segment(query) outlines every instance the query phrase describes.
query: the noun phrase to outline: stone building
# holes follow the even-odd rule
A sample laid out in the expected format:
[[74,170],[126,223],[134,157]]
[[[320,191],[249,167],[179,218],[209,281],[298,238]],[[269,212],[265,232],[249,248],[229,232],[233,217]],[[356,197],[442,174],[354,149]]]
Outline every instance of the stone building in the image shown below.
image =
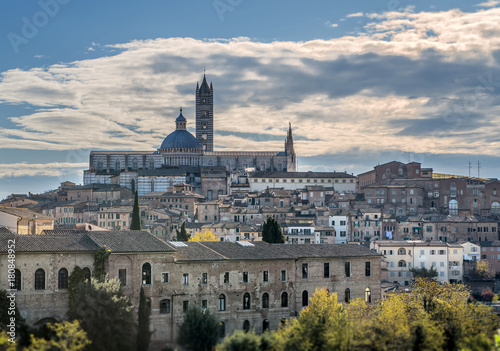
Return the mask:
[[0,206],[0,226],[6,227],[14,233],[19,234],[40,234],[45,230],[50,229],[54,229],[54,223],[55,219],[51,217],[22,208],[4,206]]
[[[120,278],[125,294],[130,296],[137,312],[140,289],[141,285],[152,305],[151,330],[155,330],[152,341],[161,345],[174,342],[177,334],[177,326],[182,322],[186,309],[193,304],[214,311],[221,322],[220,337],[240,329],[253,329],[259,333],[267,329],[276,330],[283,320],[297,315],[306,306],[317,288],[325,287],[331,292],[337,292],[339,302],[348,302],[356,297],[371,302],[380,299],[381,255],[359,245],[274,245],[263,242],[237,242],[167,243],[144,231],[98,231],[94,232],[72,231],[54,231],[42,236],[20,236],[0,229],[0,238],[4,243],[9,239],[16,239],[16,286],[17,306],[30,325],[39,325],[49,321],[64,319],[67,309],[67,278],[77,264],[88,273],[92,274],[95,250],[105,246],[112,251],[106,269],[111,278]],[[7,267],[7,246],[0,246],[0,267]],[[7,289],[7,270],[3,268],[0,272],[0,289]]]
[[[293,140],[291,124],[287,134],[283,151],[214,151],[214,129],[213,86],[208,84],[204,75],[202,84],[196,88],[196,138],[187,129],[187,121],[181,111],[175,121],[176,129],[166,137],[160,146],[156,151],[91,151],[89,161],[89,169],[84,171],[84,185],[96,183],[118,184],[142,195],[154,191],[165,191],[174,184],[186,182],[195,185],[198,192],[210,200],[210,190],[213,194],[214,199],[217,194],[227,194],[230,183],[228,172],[240,172],[250,168],[258,169],[262,171],[273,171],[296,172],[296,156],[293,145]],[[203,178],[213,178],[209,173],[215,171],[219,173],[215,177],[219,183],[206,183]]]

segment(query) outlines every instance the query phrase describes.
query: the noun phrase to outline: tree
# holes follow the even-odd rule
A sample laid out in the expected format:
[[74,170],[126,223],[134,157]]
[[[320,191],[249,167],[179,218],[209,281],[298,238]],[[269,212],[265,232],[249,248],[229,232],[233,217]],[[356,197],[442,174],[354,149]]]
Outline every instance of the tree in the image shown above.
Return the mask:
[[217,351],[262,351],[271,350],[272,346],[273,338],[273,334],[266,332],[260,335],[255,334],[255,332],[251,331],[247,332],[243,330],[239,330],[231,335],[226,337],[217,347]]
[[175,241],[189,241],[190,236],[187,232],[185,226],[185,222],[183,222],[183,223],[180,230],[177,229],[176,232],[177,235],[176,236]]
[[111,279],[107,276],[101,281],[92,277],[90,283],[85,282],[81,282],[76,290],[74,300],[74,310],[68,315],[71,320],[78,319],[92,342],[92,350],[130,350],[132,342],[131,335],[134,325],[134,320],[130,298],[124,295],[120,283],[118,279]]
[[130,227],[130,230],[140,230],[142,229],[141,224],[140,212],[139,205],[139,199],[138,192],[136,189],[135,193],[134,206],[133,205],[132,219]]
[[91,344],[91,342],[87,337],[86,332],[82,329],[78,320],[72,322],[64,321],[60,323],[50,324],[47,325],[48,329],[55,335],[51,339],[47,340],[43,338],[37,338],[33,335],[31,335],[31,345],[27,350],[34,351],[70,350],[75,351],[83,350]]
[[104,246],[97,250],[96,250],[94,254],[94,277],[98,280],[103,280],[106,276],[106,272],[105,268],[108,261],[108,258],[111,253],[111,249],[107,249],[106,245],[102,245]]
[[68,301],[69,305],[68,310],[68,315],[75,313],[76,304],[75,297],[78,290],[79,285],[85,281],[85,276],[82,269],[78,266],[75,266],[72,273],[68,276]]
[[[11,327],[11,322],[10,318],[15,316],[15,325],[16,339],[21,345],[25,345],[29,344],[29,328],[25,322],[25,319],[21,315],[16,303],[13,316],[8,313],[10,306],[10,300],[6,290],[0,290],[0,311],[2,311],[0,314],[0,331],[5,330],[10,333]],[[13,335],[9,335],[10,339]]]
[[138,324],[137,347],[137,351],[144,351],[148,350],[149,345],[151,336],[150,325],[150,316],[151,312],[149,307],[145,296],[143,287],[141,286],[139,305],[138,314]]
[[417,278],[434,278],[438,276],[438,274],[437,270],[432,267],[428,270],[425,266],[420,268],[412,268],[408,270],[412,273],[413,273],[414,279]]
[[286,241],[285,240],[281,227],[277,221],[273,218],[269,216],[265,222],[264,221],[262,235],[262,240],[267,242],[270,243],[283,243]]
[[212,241],[218,241],[218,239],[216,237],[213,233],[213,232],[208,229],[201,233],[196,232],[196,235],[192,237],[189,238],[188,241],[193,242]]
[[475,272],[475,276],[480,279],[491,279],[493,276],[493,272],[492,274],[491,268],[487,261],[483,260],[480,260],[476,262]]
[[190,306],[187,311],[183,322],[179,328],[178,343],[190,351],[211,351],[217,342],[219,327],[219,321],[215,315],[207,309],[202,309],[196,306]]

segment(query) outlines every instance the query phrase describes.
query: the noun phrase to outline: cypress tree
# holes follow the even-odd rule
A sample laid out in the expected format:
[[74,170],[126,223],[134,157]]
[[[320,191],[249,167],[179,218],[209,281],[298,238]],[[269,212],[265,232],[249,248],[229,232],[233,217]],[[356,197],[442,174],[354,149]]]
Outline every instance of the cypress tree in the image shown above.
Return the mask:
[[137,347],[137,351],[144,351],[148,350],[149,345],[151,336],[150,327],[150,316],[151,312],[149,307],[147,303],[143,287],[141,286],[139,305],[138,316],[138,324]]
[[190,236],[187,232],[185,226],[185,222],[183,222],[183,223],[180,230],[176,230],[176,240],[174,241],[188,241]]
[[136,189],[134,203],[132,215],[132,221],[130,226],[130,230],[141,230],[141,221],[140,216],[139,201],[138,192]]
[[267,242],[270,243],[284,243],[285,241],[283,233],[281,227],[277,221],[273,218],[269,217],[263,225],[262,240]]

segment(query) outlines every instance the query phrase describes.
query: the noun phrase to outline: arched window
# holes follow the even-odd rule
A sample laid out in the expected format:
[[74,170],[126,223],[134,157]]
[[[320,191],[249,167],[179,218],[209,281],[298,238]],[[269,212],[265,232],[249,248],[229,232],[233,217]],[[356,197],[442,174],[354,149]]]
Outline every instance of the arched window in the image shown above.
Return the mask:
[[269,308],[269,295],[268,293],[264,293],[262,296],[262,308]]
[[449,214],[452,215],[458,215],[458,204],[457,200],[450,200],[449,203]]
[[99,160],[97,164],[97,171],[99,172],[103,170],[103,164],[102,160]]
[[15,268],[14,275],[15,275],[14,280],[14,285],[12,288],[12,289],[17,290],[21,290],[21,285],[22,279],[20,270],[16,269]]
[[224,338],[225,334],[225,323],[221,321],[219,325],[219,338]]
[[68,287],[68,272],[66,268],[61,268],[58,273],[58,289],[67,289]]
[[491,214],[496,215],[500,214],[500,203],[498,202],[493,202],[491,205]]
[[119,160],[117,160],[115,164],[115,170],[118,171],[116,172],[121,171],[121,165]]
[[218,310],[221,311],[225,311],[226,309],[226,298],[224,294],[222,294],[219,296],[218,305]]
[[91,272],[89,268],[87,267],[83,268],[82,270],[84,277],[84,279],[90,281],[91,277]]
[[35,273],[35,290],[44,290],[45,288],[45,274],[44,270],[40,268],[41,269],[37,269]]
[[269,321],[268,319],[264,319],[262,326],[262,332],[264,332],[268,330],[269,330]]
[[166,314],[170,313],[170,307],[171,309],[170,301],[169,299],[165,299],[160,301],[160,313],[162,314]]
[[138,168],[138,160],[135,158],[134,157],[132,164],[133,170],[137,170]]
[[243,329],[246,333],[247,332],[250,330],[250,322],[247,320],[245,320],[243,324]]
[[154,170],[155,169],[155,165],[154,161],[150,161],[149,168],[150,170]]
[[367,287],[365,290],[365,302],[370,303],[371,303],[371,289]]
[[250,309],[250,295],[249,293],[245,293],[243,299],[243,309]]
[[210,201],[211,201],[213,197],[213,193],[212,190],[208,190],[207,193],[207,200]]
[[309,301],[308,295],[308,291],[306,290],[304,290],[302,294],[302,306],[308,306],[308,299]]
[[398,263],[398,267],[405,267],[407,266],[406,261],[402,260],[401,259]]
[[287,292],[283,292],[281,295],[281,307],[288,307],[288,296]]
[[347,288],[345,290],[345,295],[344,300],[346,303],[350,303],[350,290],[351,289]]
[[142,284],[145,285],[150,285],[151,283],[151,265],[148,263],[144,263],[142,267]]
[[406,250],[403,248],[399,248],[398,251],[398,255],[406,255]]

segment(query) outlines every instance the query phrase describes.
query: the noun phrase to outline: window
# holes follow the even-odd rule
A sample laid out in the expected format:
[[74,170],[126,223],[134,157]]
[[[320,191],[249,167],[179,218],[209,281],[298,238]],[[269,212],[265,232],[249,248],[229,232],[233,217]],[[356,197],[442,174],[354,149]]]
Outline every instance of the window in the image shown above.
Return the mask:
[[121,286],[125,286],[127,285],[126,274],[126,269],[119,269],[118,272],[118,278],[120,282]]
[[350,277],[351,275],[351,271],[350,262],[345,262],[345,275],[346,277]]
[[398,262],[398,267],[405,267],[407,266],[406,261],[402,260]]
[[302,277],[303,279],[307,279],[308,277],[308,265],[307,263],[303,263],[302,266]]
[[262,326],[262,331],[264,332],[269,330],[269,321],[268,319],[264,319]]
[[14,286],[11,288],[14,290],[21,290],[21,273],[19,269],[15,269],[14,274]]
[[281,270],[281,281],[286,281],[286,270]]
[[44,270],[40,268],[41,269],[37,269],[35,273],[35,290],[44,290],[45,288],[45,274]]
[[224,274],[224,278],[223,279],[225,284],[229,283],[229,272],[225,272]]
[[166,314],[170,313],[170,301],[169,299],[165,299],[160,301],[160,313],[162,314]]
[[248,283],[248,272],[243,272],[243,283]]
[[189,305],[189,301],[185,300],[184,302],[183,300],[183,313],[186,313],[188,310]]
[[449,202],[449,214],[452,215],[458,215],[458,204],[457,200],[452,200],[450,201]]
[[58,289],[67,289],[68,287],[68,272],[66,268],[61,268],[58,273]]
[[189,285],[189,275],[188,273],[184,273],[183,276],[182,281],[182,285]]
[[347,288],[345,290],[345,295],[344,299],[345,303],[349,303],[350,301],[350,290],[351,289]]
[[226,309],[226,298],[224,294],[222,294],[219,296],[218,303],[218,310],[221,311],[225,311]]
[[202,273],[202,279],[201,283],[203,284],[207,284],[208,282],[208,273]]
[[148,263],[144,263],[142,267],[142,284],[145,285],[150,285],[151,283],[151,265]]
[[162,273],[162,283],[169,283],[169,273]]
[[370,303],[371,303],[371,289],[367,287],[365,290],[365,302]]
[[324,278],[329,278],[330,276],[330,271],[329,267],[330,269],[329,263],[324,263]]
[[370,276],[371,274],[371,266],[370,262],[365,262],[365,276]]
[[250,309],[250,295],[249,293],[245,293],[243,297],[243,309],[247,310]]
[[264,293],[262,296],[262,308],[269,308],[269,295],[268,293]]
[[288,296],[287,292],[283,292],[281,295],[281,307],[288,307]]
[[398,255],[406,255],[406,250],[404,248],[400,248],[399,250],[398,248]]
[[243,330],[247,332],[250,330],[250,322],[247,320],[245,320],[243,324]]
[[84,267],[82,271],[84,276],[84,279],[90,281],[91,277],[91,272],[89,268],[88,267]]
[[267,271],[263,271],[263,282],[268,282],[269,280],[269,272]]
[[306,290],[304,290],[302,294],[302,306],[308,306],[308,299],[309,301],[308,295],[308,291]]

